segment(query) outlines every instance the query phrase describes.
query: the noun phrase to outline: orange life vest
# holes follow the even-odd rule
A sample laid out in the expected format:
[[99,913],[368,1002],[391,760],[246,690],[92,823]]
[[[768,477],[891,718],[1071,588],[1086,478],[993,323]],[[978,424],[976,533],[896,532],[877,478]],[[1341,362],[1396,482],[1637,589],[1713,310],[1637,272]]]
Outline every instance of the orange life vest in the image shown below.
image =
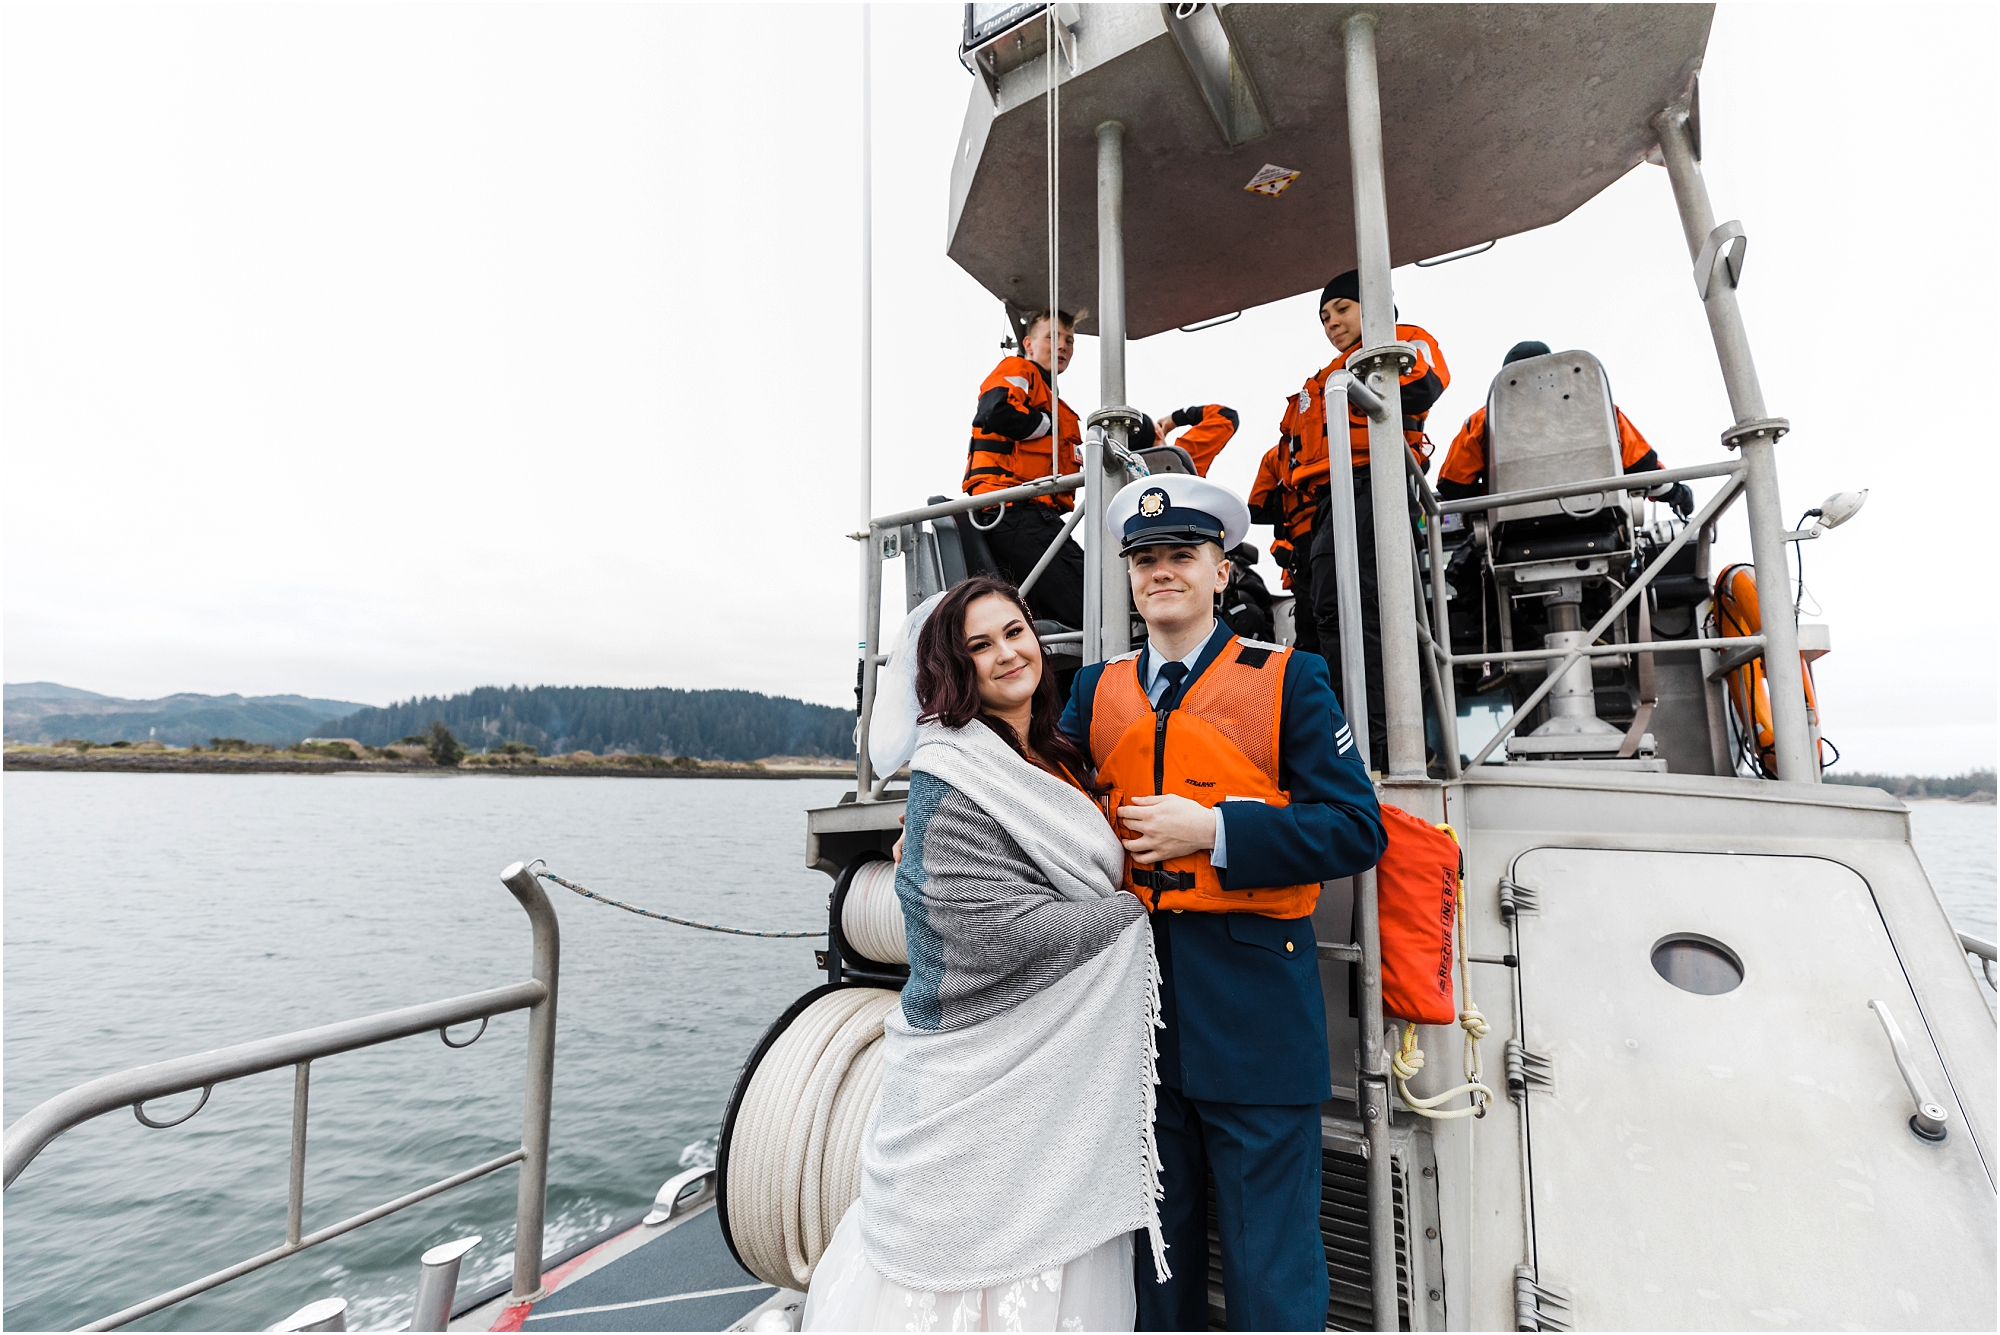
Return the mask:
[[[1281,424],[1280,443],[1285,482],[1315,503],[1329,476],[1329,440],[1324,385],[1333,371],[1345,368],[1349,358],[1362,347],[1358,342],[1306,381],[1299,394],[1288,402]],[[1412,345],[1417,351],[1416,363],[1399,377],[1406,394],[1402,426],[1406,445],[1427,467],[1433,447],[1424,430],[1430,406],[1449,383],[1449,373],[1435,339],[1420,326],[1396,324],[1396,340]],[[1368,418],[1358,409],[1344,403],[1351,462],[1356,469],[1366,467],[1369,461]],[[1422,410],[1411,410],[1420,401]]]
[[[1011,356],[1003,358],[983,383],[971,431],[963,488],[968,495],[1004,490],[1076,468],[1082,441],[1078,416],[1066,403],[1052,405],[1047,371],[1027,358]],[[1068,512],[1074,500],[1068,492],[1035,497],[1030,503]],[[1060,435],[1062,467],[1057,467],[1055,436]]]
[[[1280,783],[1279,753],[1285,668],[1290,649],[1234,637],[1173,708],[1155,712],[1138,680],[1138,653],[1107,662],[1095,690],[1089,741],[1100,784],[1108,784],[1107,811],[1113,813],[1137,794],[1177,793],[1214,809],[1226,800],[1252,800],[1283,808],[1291,799]],[[1286,920],[1312,912],[1320,890],[1319,883],[1227,891],[1205,851],[1150,866],[1138,866],[1128,856],[1124,886],[1155,911],[1244,912]],[[1118,824],[1120,838],[1132,838],[1131,831]]]

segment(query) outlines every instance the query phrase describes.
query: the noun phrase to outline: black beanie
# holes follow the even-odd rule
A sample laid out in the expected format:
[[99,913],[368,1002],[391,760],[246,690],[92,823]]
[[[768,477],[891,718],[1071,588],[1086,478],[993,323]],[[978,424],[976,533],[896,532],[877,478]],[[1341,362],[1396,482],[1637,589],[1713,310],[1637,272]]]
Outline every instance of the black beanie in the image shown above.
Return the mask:
[[1333,278],[1324,288],[1318,307],[1323,310],[1327,303],[1337,298],[1344,298],[1359,303],[1360,297],[1358,270],[1349,270]]
[[1503,366],[1530,358],[1549,355],[1551,350],[1547,344],[1537,341],[1524,341],[1516,344],[1509,350],[1503,359]]

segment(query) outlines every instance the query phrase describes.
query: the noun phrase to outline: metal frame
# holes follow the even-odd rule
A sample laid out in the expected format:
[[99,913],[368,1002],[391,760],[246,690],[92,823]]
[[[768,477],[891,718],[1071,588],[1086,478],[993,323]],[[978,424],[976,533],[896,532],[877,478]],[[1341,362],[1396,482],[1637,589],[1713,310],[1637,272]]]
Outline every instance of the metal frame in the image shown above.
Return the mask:
[[[529,1302],[542,1295],[542,1260],[560,936],[556,916],[533,872],[517,862],[500,878],[530,918],[533,944],[532,977],[527,981],[133,1068],[80,1084],[38,1105],[5,1129],[3,1185],[8,1186],[62,1132],[127,1106],[144,1126],[159,1128],[181,1125],[203,1109],[214,1086],[287,1066],[296,1070],[285,1243],[83,1326],[86,1331],[112,1330],[517,1162],[522,1166],[517,1205],[513,1303]],[[304,1177],[311,1061],[436,1030],[449,1047],[470,1047],[493,1015],[530,1011],[521,1146],[511,1151],[310,1233],[304,1231]],[[149,1101],[195,1090],[203,1091],[194,1111],[168,1123],[150,1120],[143,1111]],[[482,1029],[464,1043],[451,1043],[448,1027],[477,1019]]]
[[[1020,486],[920,507],[868,520],[866,529],[848,535],[864,544],[862,553],[863,581],[861,643],[861,690],[857,738],[856,802],[872,802],[882,799],[891,776],[874,776],[868,748],[872,708],[876,697],[879,668],[887,659],[881,651],[882,567],[888,557],[904,554],[900,530],[932,520],[1084,488],[1087,474],[1077,473],[1042,479]],[[1068,540],[1074,520],[1060,534],[1031,573],[1029,585],[1051,561],[1058,543]],[[1050,643],[1074,638],[1060,635],[1043,640]]]
[[[1492,662],[1529,662],[1540,660],[1553,664],[1539,687],[1502,724],[1490,741],[1466,763],[1476,767],[1524,721],[1570,666],[1585,657],[1620,657],[1634,653],[1726,650],[1743,655],[1743,662],[1770,649],[1768,632],[1756,636],[1580,645],[1563,653],[1542,649],[1455,654],[1451,652],[1450,614],[1443,586],[1444,555],[1441,526],[1435,521],[1446,514],[1479,514],[1523,502],[1648,489],[1669,482],[1715,477],[1726,479],[1723,486],[1667,546],[1654,556],[1588,634],[1591,642],[1603,635],[1690,539],[1705,538],[1720,517],[1745,489],[1746,462],[1736,461],[1582,481],[1448,502],[1441,502],[1406,449],[1406,461],[1422,508],[1432,521],[1426,525],[1430,557],[1433,630],[1426,630],[1419,618],[1414,624],[1438,677],[1449,684],[1452,668]],[[1449,778],[1459,778],[1456,709],[1439,708],[1439,719]],[[1446,688],[1439,687],[1440,700],[1446,700]]]

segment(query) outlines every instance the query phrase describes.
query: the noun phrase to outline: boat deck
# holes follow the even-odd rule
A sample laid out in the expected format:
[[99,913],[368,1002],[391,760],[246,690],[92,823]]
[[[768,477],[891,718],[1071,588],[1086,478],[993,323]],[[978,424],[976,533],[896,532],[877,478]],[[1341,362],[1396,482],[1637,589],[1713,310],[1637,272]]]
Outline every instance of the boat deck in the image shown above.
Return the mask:
[[724,1241],[713,1203],[656,1227],[637,1225],[550,1270],[545,1280],[549,1293],[532,1304],[507,1307],[503,1295],[475,1307],[452,1320],[452,1331],[708,1331],[745,1330],[765,1308],[783,1309],[803,1302],[803,1295],[763,1283],[737,1265]]

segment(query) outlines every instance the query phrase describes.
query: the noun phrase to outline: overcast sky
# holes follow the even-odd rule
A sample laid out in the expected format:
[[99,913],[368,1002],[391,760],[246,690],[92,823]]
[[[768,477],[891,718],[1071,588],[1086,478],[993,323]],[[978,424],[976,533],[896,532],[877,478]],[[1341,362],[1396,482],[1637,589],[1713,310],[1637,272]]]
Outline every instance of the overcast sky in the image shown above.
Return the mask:
[[[0,9],[0,437],[5,449],[5,675],[127,695],[294,692],[376,703],[492,683],[732,686],[852,703],[859,403],[859,10],[852,6],[14,5]],[[1770,409],[1794,423],[1780,447],[1787,518],[1838,489],[1871,488],[1862,516],[1807,548],[1806,580],[1836,649],[1816,666],[1825,729],[1855,768],[1942,771],[1994,763],[1992,520],[1955,500],[1993,486],[1996,339],[1994,18],[1988,8],[1722,7],[1702,75],[1705,166],[1718,217],[1743,219],[1750,238],[1742,300]],[[1440,446],[1484,397],[1503,350],[1524,337],[1597,352],[1622,404],[1670,466],[1718,459],[1729,414],[1663,170],[1643,166],[1562,223],[1454,265],[1396,272],[1399,305],[1440,340],[1455,380],[1430,421]],[[998,305],[943,255],[950,158],[972,80],[956,62],[957,5],[876,8],[876,510],[958,488],[969,411],[1004,330]],[[1246,487],[1290,393],[1329,357],[1308,294],[1202,334],[1166,333],[1130,347],[1130,398],[1156,414],[1195,400],[1234,404],[1246,426],[1213,475]],[[1085,338],[1064,388],[1073,405],[1096,406],[1096,344]],[[1748,557],[1739,529],[1719,554]]]

